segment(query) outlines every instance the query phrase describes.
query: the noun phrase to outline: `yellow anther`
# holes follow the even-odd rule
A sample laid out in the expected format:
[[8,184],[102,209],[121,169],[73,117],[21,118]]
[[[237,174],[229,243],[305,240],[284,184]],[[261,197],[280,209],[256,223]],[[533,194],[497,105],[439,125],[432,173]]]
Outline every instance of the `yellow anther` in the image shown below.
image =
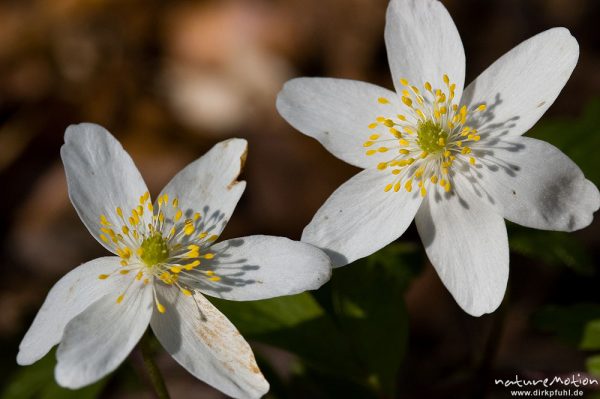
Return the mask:
[[178,222],[181,218],[183,214],[182,210],[180,208],[176,213],[174,217],[175,222]]
[[126,226],[122,226],[122,230],[123,234],[128,235],[129,235],[129,228]]
[[389,102],[389,100],[387,98],[381,97],[377,99],[380,104],[388,104]]
[[100,234],[100,236],[101,240],[107,243],[109,243],[109,239],[103,234]]
[[449,150],[445,150],[447,151],[444,151],[443,155],[444,157],[448,157],[452,154],[451,153]]
[[196,221],[201,218],[201,214],[197,212],[195,214],[194,212],[193,219],[195,221]]
[[162,223],[164,223],[165,217],[163,212],[161,210],[158,215],[158,220]]
[[409,142],[405,139],[399,139],[399,144],[403,146],[408,146],[409,144]]
[[402,121],[406,121],[406,117],[404,115],[398,114],[396,115],[399,120]]
[[378,116],[376,119],[377,122],[382,123],[386,120],[386,118],[382,116]]
[[116,210],[116,212],[120,218],[123,218],[123,212],[121,208],[119,207],[117,207]]
[[408,165],[410,165],[414,163],[415,161],[415,159],[411,157],[412,158],[409,158],[406,160]]
[[196,260],[190,263],[185,265],[185,269],[189,271],[198,266],[201,264],[200,260]]
[[110,226],[110,223],[108,221],[106,216],[104,215],[100,215],[100,223],[105,226]]
[[446,143],[444,138],[442,137],[441,136],[438,140],[438,145],[443,146],[445,146]]
[[468,147],[463,147],[463,149],[461,151],[462,154],[465,155],[471,153],[471,149]]
[[427,91],[431,92],[432,91],[432,87],[430,83],[429,82],[425,82],[424,87]]
[[162,304],[157,301],[156,300],[156,304],[157,310],[161,313],[165,313],[166,309],[165,308]]
[[406,79],[402,78],[401,77],[400,82],[401,84],[405,86],[408,86],[409,84],[409,83]]
[[401,149],[400,148],[399,153],[402,154],[406,155],[410,153],[411,152],[407,149]]
[[376,123],[372,123],[368,125],[369,130],[370,129],[373,129],[377,127],[379,125]]
[[383,170],[387,168],[388,164],[387,162],[382,162],[377,165],[377,167],[379,170]]
[[476,161],[477,160],[473,157],[470,157],[469,162],[471,165],[475,165]]
[[187,221],[186,219],[184,230],[184,234],[188,236],[194,233],[195,229],[195,227],[192,221],[188,219]]
[[449,192],[451,189],[451,185],[448,181],[444,187],[445,192]]
[[438,177],[434,175],[432,177],[431,175],[430,181],[434,184],[436,184],[438,181]]
[[123,267],[128,265],[128,262],[125,260],[121,260],[120,263],[121,267],[122,265]]
[[422,167],[421,167],[417,169],[415,173],[415,177],[418,179],[421,178],[424,172],[424,168]]
[[429,154],[425,151],[424,151],[420,154],[420,158],[423,159],[427,157],[428,155]]
[[368,156],[374,155],[377,151],[375,150],[369,150],[364,153]]
[[449,171],[448,168],[444,167],[442,167],[441,170],[442,174],[447,175]]
[[104,280],[108,278],[110,276],[106,274],[100,274],[98,277],[99,279]]
[[442,178],[439,182],[442,187],[446,186],[447,182],[447,180],[443,179]]
[[443,106],[439,108],[439,112],[443,115],[445,115],[447,112],[447,107],[445,106]]
[[389,128],[389,131],[394,137],[399,138],[401,137],[401,133],[397,130],[394,128]]
[[372,140],[376,140],[381,136],[378,134],[374,134],[370,136],[369,139]]
[[388,127],[392,127],[396,125],[395,124],[394,121],[390,119],[386,119],[384,122],[384,125]]
[[394,191],[397,192],[401,189],[401,184],[402,183],[398,182],[394,185]]
[[425,187],[421,187],[420,192],[421,196],[424,197],[426,196],[427,192],[427,191]]
[[412,107],[412,100],[410,98],[406,97],[402,97],[402,102],[409,107],[413,108]]
[[170,271],[177,274],[181,272],[182,271],[182,267],[180,266],[171,266],[170,269]]
[[422,120],[426,120],[426,118],[423,112],[419,109],[417,109],[416,112],[418,115]]
[[394,184],[389,183],[391,184],[387,184],[384,189],[385,192],[388,192],[392,189],[393,185]]
[[443,76],[443,80],[446,85],[449,85],[449,78],[447,74],[444,74]]
[[152,213],[154,208],[152,203],[150,201],[147,205],[147,208],[150,213]]
[[397,175],[401,173],[401,170],[399,169],[394,169],[392,172],[393,175]]
[[131,271],[129,270],[120,270],[119,272],[120,274],[125,275],[129,273]]
[[408,90],[404,89],[405,90],[401,90],[403,91],[401,92],[403,96],[410,97],[411,95],[411,94]]
[[203,258],[208,259],[213,259],[215,255],[216,254],[211,253],[207,253],[203,255]]
[[141,271],[139,271],[136,275],[135,279],[139,281],[140,280],[141,280],[143,276],[143,272]]
[[122,295],[119,295],[116,301],[116,303],[120,304],[123,300],[124,298],[124,294],[120,294]]
[[405,185],[405,189],[409,192],[413,191],[412,190],[412,179],[410,179],[406,181]]
[[486,104],[482,104],[480,105],[476,108],[477,109],[475,110],[480,112],[486,110],[487,107]]
[[390,149],[386,147],[379,147],[378,150],[379,152],[383,153],[388,151]]
[[181,289],[181,291],[184,295],[188,296],[192,296],[192,292],[186,289]]
[[217,276],[212,276],[214,277],[211,277],[208,279],[214,282],[217,282],[221,280],[221,278]]
[[369,147],[373,145],[375,143],[372,141],[367,141],[363,143],[363,147]]

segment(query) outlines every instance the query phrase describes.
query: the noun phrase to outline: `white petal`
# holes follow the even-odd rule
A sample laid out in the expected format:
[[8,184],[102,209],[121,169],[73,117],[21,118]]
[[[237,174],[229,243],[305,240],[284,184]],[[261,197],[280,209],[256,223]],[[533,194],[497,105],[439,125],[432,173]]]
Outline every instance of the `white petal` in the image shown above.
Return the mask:
[[515,136],[523,134],[532,127],[552,104],[566,83],[576,65],[579,53],[578,43],[566,28],[553,28],[537,35],[523,42],[501,57],[489,67],[466,88],[462,98],[462,104],[475,106],[485,102],[488,108],[479,118],[469,121],[468,124],[478,129],[483,138],[487,134],[505,136],[510,135]]
[[[201,157],[187,166],[174,177],[161,192],[159,197],[167,193],[170,203],[177,197],[183,215],[179,221],[179,226],[187,219],[193,218],[194,213],[198,212],[201,216],[195,223],[197,233],[204,231],[217,236],[221,234],[234,210],[245,188],[245,181],[237,181],[246,157],[247,151],[247,141],[242,139],[231,139],[219,143]],[[173,218],[176,214],[175,208],[170,205],[164,208],[166,222],[162,231],[168,233],[173,225]]]
[[443,80],[443,75],[447,74],[451,82],[456,84],[455,93],[455,98],[459,100],[464,86],[465,70],[465,56],[462,42],[456,27],[450,15],[441,2],[434,0],[392,0],[388,6],[385,30],[385,39],[389,62],[394,84],[398,93],[405,87],[400,84],[400,79],[406,79],[411,84],[421,88],[426,81],[430,82],[433,87],[447,90]]
[[99,280],[98,275],[103,274],[108,274],[120,268],[119,257],[105,257],[96,259],[81,265],[68,273],[53,286],[29,329],[21,342],[17,359],[19,365],[28,365],[34,363],[45,355],[54,345],[58,344],[63,335],[63,331],[68,322],[106,294],[113,292],[118,285],[112,280],[120,276],[111,277],[107,280]]
[[[374,131],[367,128],[380,116],[394,118],[401,108],[396,94],[386,89],[370,84],[352,80],[321,78],[297,78],[287,82],[277,97],[277,110],[294,128],[307,135],[316,139],[335,156],[352,165],[363,168],[373,167],[380,161],[377,154],[373,156],[366,156],[363,144]],[[378,98],[386,98],[390,103],[380,104]]]
[[576,164],[562,152],[546,142],[526,137],[509,137],[495,141],[493,146],[473,150],[479,160],[477,167],[471,177],[472,186],[479,197],[496,208],[506,219],[524,226],[549,230],[572,231],[586,227],[592,222],[593,214],[600,207],[600,196],[594,184],[587,180]]
[[[146,285],[134,280],[133,284],[126,292],[122,303],[115,302],[119,294],[104,296],[67,324],[63,337],[57,351],[57,365],[55,371],[55,378],[59,385],[74,389],[79,388],[97,381],[117,368],[128,355],[137,343],[147,328],[153,309],[151,284]],[[133,280],[133,276],[128,276],[129,280]],[[111,283],[110,278],[106,282]]]
[[79,216],[90,232],[105,248],[114,253],[112,248],[100,239],[100,215],[104,215],[111,220],[117,221],[115,209],[120,206],[125,213],[139,204],[139,198],[148,190],[138,170],[130,157],[120,144],[109,132],[99,125],[87,123],[82,124],[69,126],[65,133],[65,143],[61,149],[61,155],[65,168],[70,198]]
[[401,236],[412,221],[422,200],[417,192],[408,193],[403,190],[399,192],[384,192],[384,188],[393,179],[389,173],[370,169],[361,172],[350,179],[336,190],[319,210],[303,231],[302,241],[306,242],[324,249],[331,259],[334,267],[342,266],[373,253]]
[[290,240],[282,237],[262,236],[251,236],[223,241],[211,247],[210,252],[216,254],[214,259],[203,262],[202,270],[214,270],[220,280],[216,282],[210,281],[202,271],[197,271],[198,278],[190,282],[191,286],[209,295],[231,300],[255,300],[295,294],[309,290],[315,290],[329,280],[331,272],[329,257],[321,250],[309,244]]
[[192,297],[187,297],[170,287],[157,286],[158,299],[166,308],[166,312],[161,314],[155,311],[150,324],[157,338],[174,359],[194,376],[234,398],[259,398],[269,390],[269,385],[260,372],[251,349],[245,340],[227,318],[222,314],[201,294],[197,293]]
[[444,284],[458,303],[467,313],[476,316],[492,312],[499,306],[505,293],[508,277],[509,256],[507,234],[503,218],[466,188],[461,190],[460,185],[468,184],[458,178],[454,180],[455,186],[455,195],[440,194],[439,190],[431,190],[416,217],[416,224],[428,256]]

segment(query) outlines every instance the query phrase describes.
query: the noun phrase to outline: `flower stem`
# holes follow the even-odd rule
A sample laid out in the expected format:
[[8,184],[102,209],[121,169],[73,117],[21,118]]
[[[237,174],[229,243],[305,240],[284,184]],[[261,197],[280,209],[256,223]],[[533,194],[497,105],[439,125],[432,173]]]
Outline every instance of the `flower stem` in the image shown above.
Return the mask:
[[150,333],[146,331],[140,342],[140,348],[142,355],[144,365],[155,392],[159,399],[170,399],[163,377],[153,358],[152,337]]

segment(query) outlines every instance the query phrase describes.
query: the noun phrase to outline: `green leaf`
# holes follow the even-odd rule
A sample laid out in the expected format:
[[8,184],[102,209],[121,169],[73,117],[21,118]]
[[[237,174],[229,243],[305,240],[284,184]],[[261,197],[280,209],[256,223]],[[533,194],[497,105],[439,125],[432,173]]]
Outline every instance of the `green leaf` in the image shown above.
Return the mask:
[[600,305],[596,304],[579,304],[572,306],[549,306],[544,308],[535,314],[533,320],[534,325],[540,330],[556,334],[560,338],[573,345],[579,346],[582,341],[586,324],[591,320],[600,319]]
[[14,374],[0,396],[1,399],[93,399],[98,397],[106,383],[106,379],[100,381],[94,384],[78,390],[71,390],[63,388],[57,385],[54,379],[55,356],[53,350],[49,354],[32,365],[21,368]]
[[580,345],[581,349],[588,350],[600,350],[600,319],[597,319],[590,322],[586,325],[583,333],[583,337]]
[[529,229],[511,224],[509,226],[509,237],[510,247],[513,252],[541,261],[546,264],[552,266],[565,266],[583,275],[592,275],[595,271],[595,267],[590,254],[584,245],[578,240],[577,236],[568,233],[560,232],[542,231]]
[[600,355],[594,355],[596,356],[592,356],[587,359],[586,364],[587,369],[590,373],[595,375],[600,376]]
[[313,367],[328,372],[344,376],[356,377],[361,373],[358,364],[352,353],[352,349],[333,321],[309,293],[250,302],[239,302],[220,300],[214,298],[210,299],[232,322],[246,338],[251,339],[284,349],[297,355]]
[[366,259],[344,268],[336,270],[332,282],[332,292],[334,306],[344,333],[350,338],[354,349],[366,371],[367,382],[372,388],[389,396],[394,396],[397,375],[406,351],[408,336],[408,317],[404,301],[404,294],[413,276],[417,273],[422,262],[422,255],[417,246],[408,244],[392,244]]
[[543,121],[534,127],[528,134],[532,137],[546,141],[557,147],[571,158],[582,170],[588,179],[598,185],[600,184],[600,157],[597,156],[597,150],[600,146],[600,99],[594,99],[588,103],[582,116],[576,119],[567,119],[560,120],[554,119]]

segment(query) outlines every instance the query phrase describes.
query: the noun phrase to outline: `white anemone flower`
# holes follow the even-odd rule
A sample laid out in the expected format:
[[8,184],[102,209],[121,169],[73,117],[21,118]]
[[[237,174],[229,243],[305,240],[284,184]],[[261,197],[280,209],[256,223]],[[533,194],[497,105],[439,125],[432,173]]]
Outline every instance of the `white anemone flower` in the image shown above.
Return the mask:
[[215,145],[210,151],[177,174],[152,203],[145,183],[130,157],[110,133],[96,124],[79,124],[67,128],[61,154],[65,166],[70,198],[82,221],[93,236],[109,251],[116,255],[95,259],[76,268],[63,277],[51,290],[20,345],[17,361],[22,365],[34,363],[58,343],[55,378],[62,387],[77,388],[95,382],[112,371],[126,358],[150,324],[157,338],[174,359],[195,376],[230,396],[238,398],[258,398],[268,391],[269,385],[258,368],[250,347],[228,319],[201,294],[232,300],[253,300],[293,294],[320,287],[329,277],[331,268],[327,255],[312,245],[279,237],[251,236],[214,243],[224,228],[245,188],[245,182],[236,180],[246,156],[247,142],[241,139],[231,139]]
[[579,50],[577,42],[565,28],[550,29],[525,41],[501,57],[463,90],[465,71],[464,49],[457,30],[448,12],[440,2],[432,0],[392,0],[387,9],[385,39],[395,92],[363,82],[323,78],[297,78],[286,83],[277,100],[278,111],[296,129],[316,139],[335,156],[363,170],[338,188],[318,211],[303,233],[302,240],[328,250],[335,266],[342,266],[372,253],[401,236],[414,218],[429,259],[458,304],[472,316],[495,311],[502,299],[507,285],[509,257],[507,236],[504,219],[532,228],[563,231],[573,231],[589,225],[600,204],[599,191],[570,159],[550,144],[523,136],[553,103],[576,65]]

